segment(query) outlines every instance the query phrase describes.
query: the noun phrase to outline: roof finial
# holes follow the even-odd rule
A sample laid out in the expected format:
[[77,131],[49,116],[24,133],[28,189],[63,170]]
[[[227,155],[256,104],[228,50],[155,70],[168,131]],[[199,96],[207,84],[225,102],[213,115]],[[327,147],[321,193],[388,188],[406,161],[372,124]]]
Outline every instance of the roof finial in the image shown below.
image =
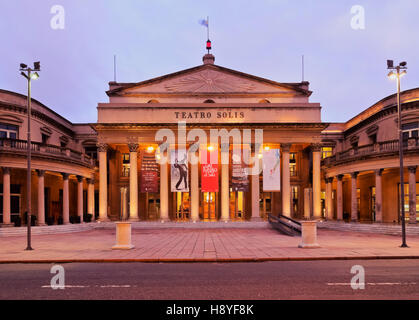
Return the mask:
[[211,48],[212,50],[211,43],[211,42],[209,38],[209,18],[208,16],[206,20],[204,19],[200,20],[199,23],[207,28],[207,39],[206,46],[207,54],[204,55],[203,60],[204,64],[214,64],[215,57],[211,54],[210,53]]

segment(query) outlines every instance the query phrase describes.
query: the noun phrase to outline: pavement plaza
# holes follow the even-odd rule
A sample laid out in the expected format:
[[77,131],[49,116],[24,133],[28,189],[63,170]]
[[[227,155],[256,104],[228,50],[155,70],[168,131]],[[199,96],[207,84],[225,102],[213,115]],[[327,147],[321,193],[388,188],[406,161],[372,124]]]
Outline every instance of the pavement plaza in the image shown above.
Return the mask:
[[407,237],[408,248],[400,248],[401,240],[400,236],[320,229],[317,231],[320,248],[312,249],[297,248],[302,238],[282,235],[268,226],[264,227],[250,228],[243,227],[239,228],[217,227],[205,228],[181,228],[159,227],[155,224],[148,227],[136,228],[132,229],[132,244],[136,247],[130,250],[112,250],[111,248],[115,243],[115,228],[109,225],[101,229],[96,228],[80,232],[42,235],[32,235],[32,243],[33,251],[26,251],[26,235],[0,237],[0,263],[27,262],[119,262],[137,261],[146,262],[199,262],[206,261],[210,262],[308,260],[335,259],[372,259],[419,258],[419,235],[411,235]]

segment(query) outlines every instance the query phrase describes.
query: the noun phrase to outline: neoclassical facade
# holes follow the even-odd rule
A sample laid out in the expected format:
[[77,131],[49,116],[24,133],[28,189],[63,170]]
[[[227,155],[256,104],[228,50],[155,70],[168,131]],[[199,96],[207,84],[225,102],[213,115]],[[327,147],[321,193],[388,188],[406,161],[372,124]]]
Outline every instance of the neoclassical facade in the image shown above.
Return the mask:
[[[33,139],[32,208],[38,224],[66,223],[86,220],[86,213],[101,221],[128,219],[132,221],[261,221],[271,214],[281,214],[299,219],[308,218],[351,221],[400,222],[397,122],[397,107],[394,95],[383,99],[346,123],[326,123],[321,121],[321,105],[310,101],[309,82],[281,83],[215,65],[214,55],[206,54],[201,65],[160,77],[135,83],[109,82],[108,102],[98,104],[98,122],[89,124],[73,124],[33,99],[32,124]],[[26,97],[16,93],[0,90],[0,114],[1,220],[2,226],[9,225],[19,217],[23,219],[26,208]],[[419,216],[416,185],[419,180],[416,167],[419,163],[418,127],[419,121],[419,88],[402,93],[405,164],[406,215],[409,222],[416,222]],[[216,155],[207,163],[203,155]],[[258,166],[264,170],[254,170]]]

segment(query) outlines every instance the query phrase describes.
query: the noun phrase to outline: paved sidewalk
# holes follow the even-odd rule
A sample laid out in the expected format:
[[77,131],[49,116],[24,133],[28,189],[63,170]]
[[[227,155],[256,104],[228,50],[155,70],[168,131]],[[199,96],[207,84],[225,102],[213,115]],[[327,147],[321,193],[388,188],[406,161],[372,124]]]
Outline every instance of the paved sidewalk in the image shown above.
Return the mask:
[[297,248],[301,237],[290,237],[278,234],[275,230],[268,228],[256,228],[248,229],[242,228],[230,229],[226,228],[210,229],[152,228],[148,229],[133,229],[132,234],[132,242],[136,247],[131,250],[111,250],[115,242],[115,229],[92,230],[68,234],[42,235],[34,235],[32,241],[33,251],[25,251],[26,245],[26,236],[12,236],[0,238],[0,263],[25,262],[46,262],[50,263],[77,262],[115,262],[130,261],[153,262],[167,262],[186,261],[191,262],[214,261],[259,261],[292,260],[345,259],[372,259],[419,258],[419,236],[411,236],[407,238],[408,248],[400,248],[401,238],[397,236],[326,230],[318,230],[318,242],[322,248],[312,249]]

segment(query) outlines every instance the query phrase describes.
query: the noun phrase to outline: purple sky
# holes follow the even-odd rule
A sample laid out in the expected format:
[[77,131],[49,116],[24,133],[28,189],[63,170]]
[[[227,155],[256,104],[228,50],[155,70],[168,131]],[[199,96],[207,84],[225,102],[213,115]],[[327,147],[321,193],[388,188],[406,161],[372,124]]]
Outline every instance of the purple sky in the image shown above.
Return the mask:
[[[95,122],[97,118],[96,103],[106,101],[107,82],[113,80],[113,54],[117,55],[118,67],[117,80],[123,82],[137,82],[202,64],[207,30],[197,21],[210,15],[210,35],[217,64],[222,66],[280,82],[301,82],[301,54],[305,55],[305,80],[309,81],[313,93],[309,101],[322,103],[322,121],[340,122],[346,121],[382,98],[395,92],[395,82],[387,79],[386,59],[408,62],[408,74],[402,80],[402,90],[419,87],[419,39],[417,33],[419,29],[419,2],[415,0],[368,0],[326,0],[318,1],[244,0],[230,1],[114,0],[0,0],[0,25],[2,44],[0,52],[0,88],[26,94],[26,82],[18,73],[19,62],[31,63],[40,59],[42,67],[41,78],[33,83],[33,97],[73,122]],[[62,5],[65,10],[65,30],[55,30],[50,27],[52,5]],[[365,30],[351,29],[351,7],[358,4],[365,8]]]

